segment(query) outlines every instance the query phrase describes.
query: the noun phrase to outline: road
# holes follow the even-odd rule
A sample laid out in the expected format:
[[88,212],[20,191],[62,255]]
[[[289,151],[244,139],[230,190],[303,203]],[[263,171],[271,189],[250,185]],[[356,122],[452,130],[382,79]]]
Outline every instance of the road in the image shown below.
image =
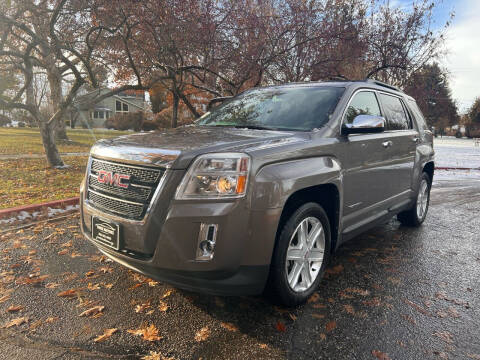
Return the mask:
[[[1,264],[0,285],[0,327],[0,359],[139,359],[283,359],[480,359],[480,181],[465,179],[460,182],[442,176],[435,182],[429,215],[424,225],[417,229],[401,227],[395,220],[371,230],[341,247],[329,267],[326,276],[317,292],[306,305],[293,309],[276,307],[263,297],[235,297],[225,298],[201,295],[175,289],[139,276],[114,263],[106,261],[78,232],[78,215],[65,221],[32,227],[18,232],[0,235]],[[78,315],[95,306],[105,306],[96,317]],[[93,340],[111,327],[118,330],[100,343]],[[127,330],[143,330],[149,341]],[[57,296],[66,291],[72,298]],[[153,324],[148,333],[144,329]]]

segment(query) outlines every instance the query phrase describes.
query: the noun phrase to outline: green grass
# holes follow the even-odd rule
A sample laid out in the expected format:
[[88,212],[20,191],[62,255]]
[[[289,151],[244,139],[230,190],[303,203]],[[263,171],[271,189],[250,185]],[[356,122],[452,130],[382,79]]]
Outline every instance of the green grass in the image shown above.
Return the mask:
[[78,196],[80,183],[85,173],[85,169],[88,157],[64,157],[64,161],[70,168],[61,170],[49,168],[45,159],[30,159],[8,160],[0,161],[0,182],[2,185],[0,188],[0,209],[67,198],[71,197]]
[[[21,154],[44,154],[41,136],[38,128],[0,128],[0,155]],[[58,148],[60,152],[89,152],[91,146],[99,139],[115,137],[132,132],[98,129],[72,129],[66,131],[72,143],[59,143]]]

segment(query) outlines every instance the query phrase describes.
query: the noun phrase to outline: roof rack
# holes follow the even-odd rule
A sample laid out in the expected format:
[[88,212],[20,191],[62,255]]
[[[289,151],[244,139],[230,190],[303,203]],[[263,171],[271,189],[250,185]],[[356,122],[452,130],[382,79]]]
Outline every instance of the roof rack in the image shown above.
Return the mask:
[[394,90],[398,91],[402,92],[401,91],[399,88],[389,84],[373,79],[366,79],[365,81],[369,83],[371,83],[380,86],[388,88]]

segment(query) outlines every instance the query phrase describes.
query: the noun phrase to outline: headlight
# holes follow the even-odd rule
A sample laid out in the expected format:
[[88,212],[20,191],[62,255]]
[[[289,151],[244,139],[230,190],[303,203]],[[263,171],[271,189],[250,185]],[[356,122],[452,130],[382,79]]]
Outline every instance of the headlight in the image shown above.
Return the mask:
[[208,198],[236,198],[244,196],[246,192],[247,183],[250,166],[250,158],[247,154],[239,153],[214,153],[203,155],[198,157],[190,167],[177,190],[175,199]]

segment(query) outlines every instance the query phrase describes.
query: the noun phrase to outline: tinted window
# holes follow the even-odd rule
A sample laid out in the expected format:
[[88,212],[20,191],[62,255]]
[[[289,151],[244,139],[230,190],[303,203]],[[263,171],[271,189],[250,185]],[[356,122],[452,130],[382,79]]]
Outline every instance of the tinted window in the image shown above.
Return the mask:
[[121,111],[122,109],[122,104],[121,102],[117,100],[116,103],[116,111]]
[[345,123],[352,123],[354,118],[359,115],[370,115],[381,116],[380,108],[376,97],[373,92],[365,92],[363,91],[358,93],[354,96],[347,109],[345,115]]
[[404,130],[410,128],[410,122],[400,99],[396,97],[384,94],[379,94],[380,100],[384,109],[386,116],[387,123],[386,130]]
[[424,130],[428,130],[428,127],[421,111],[415,101],[411,99],[408,100],[408,101],[410,109],[412,111],[419,128]]
[[203,115],[195,124],[199,125],[245,127],[259,127],[271,129],[300,130],[310,130],[321,127],[327,123],[345,89],[344,88],[331,86],[327,87],[283,87],[255,89],[246,92],[224,103],[210,112]]

